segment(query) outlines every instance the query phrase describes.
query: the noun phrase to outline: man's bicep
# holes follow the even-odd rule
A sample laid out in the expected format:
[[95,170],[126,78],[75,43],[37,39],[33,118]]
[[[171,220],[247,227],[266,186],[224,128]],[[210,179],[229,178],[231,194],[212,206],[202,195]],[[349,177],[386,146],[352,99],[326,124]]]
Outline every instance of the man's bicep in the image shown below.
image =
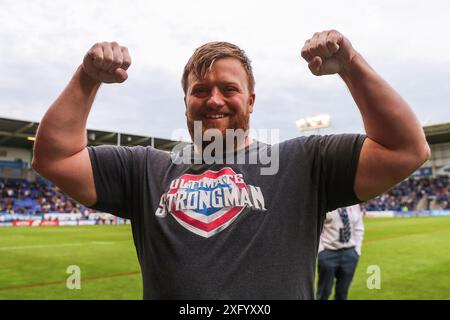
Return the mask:
[[86,148],[72,156],[65,159],[54,162],[45,177],[54,183],[67,194],[77,201],[86,206],[91,207],[97,202],[97,196],[94,181],[91,161],[87,150]]
[[366,138],[366,135],[354,134],[341,134],[337,135],[324,136],[321,140],[320,150],[321,184],[320,195],[326,202],[326,211],[331,211],[342,207],[346,207],[361,202],[355,193],[355,180],[358,163],[362,146]]
[[408,175],[405,175],[402,169],[405,160],[402,153],[390,150],[381,145],[369,138],[364,141],[361,151],[356,172],[354,191],[360,201],[366,201],[386,191],[404,179]]

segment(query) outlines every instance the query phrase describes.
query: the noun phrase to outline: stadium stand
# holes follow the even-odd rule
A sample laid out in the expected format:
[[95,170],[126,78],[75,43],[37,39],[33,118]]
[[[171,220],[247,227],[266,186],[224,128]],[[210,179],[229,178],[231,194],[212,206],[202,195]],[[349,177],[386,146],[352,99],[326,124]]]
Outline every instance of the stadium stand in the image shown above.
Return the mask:
[[450,187],[448,183],[448,177],[439,177],[435,178],[429,177],[413,177],[402,182],[387,192],[363,204],[365,211],[416,211],[429,210],[450,209]]
[[20,213],[32,214],[47,213],[81,213],[86,215],[95,211],[85,207],[63,193],[54,185],[42,179],[34,182],[30,182],[24,179],[6,179],[0,178],[0,213],[7,213],[11,214]]
[[400,183],[390,190],[374,199],[363,204],[363,208],[367,211],[393,211],[404,212],[434,210],[446,210],[450,209],[450,187],[448,182],[450,163],[450,123],[444,123],[435,125],[425,126],[424,130],[426,137],[431,149],[431,159],[428,161],[408,179]]
[[[83,225],[103,223],[123,223],[123,219],[117,218],[105,213],[98,212],[84,206],[65,194],[50,182],[41,177],[31,169],[32,152],[34,139],[39,123],[30,121],[4,118],[0,118],[0,226],[74,225]],[[149,145],[162,150],[168,151],[181,142],[179,141],[127,133],[113,132],[87,129],[87,137],[88,145],[101,145],[105,144],[127,146],[141,145],[145,146]]]

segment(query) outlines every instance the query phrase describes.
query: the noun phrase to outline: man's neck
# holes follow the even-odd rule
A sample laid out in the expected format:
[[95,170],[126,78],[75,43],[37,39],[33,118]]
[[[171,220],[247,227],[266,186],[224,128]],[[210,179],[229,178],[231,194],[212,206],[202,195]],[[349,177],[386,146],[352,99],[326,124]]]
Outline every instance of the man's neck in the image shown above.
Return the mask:
[[[223,148],[221,152],[220,153],[224,154],[237,152],[246,148],[253,142],[253,138],[252,140],[248,135],[244,137],[244,141],[239,141],[239,138],[236,145],[233,140],[232,146],[228,146],[226,141],[222,141]],[[203,154],[204,150],[208,146],[212,143],[215,143],[212,141],[202,141],[202,145],[199,145],[194,142],[194,153],[197,154]]]

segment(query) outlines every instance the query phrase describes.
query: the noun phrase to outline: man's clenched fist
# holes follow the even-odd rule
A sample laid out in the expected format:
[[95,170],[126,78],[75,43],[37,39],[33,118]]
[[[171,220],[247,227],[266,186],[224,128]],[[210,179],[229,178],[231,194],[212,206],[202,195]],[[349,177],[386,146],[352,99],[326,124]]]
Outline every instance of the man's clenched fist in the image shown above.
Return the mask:
[[317,33],[314,34],[312,38],[306,41],[301,51],[302,57],[308,62],[308,66],[312,73],[317,76],[338,73],[342,71],[350,65],[356,53],[349,40],[336,30],[330,30]]
[[118,44],[117,42],[103,42],[94,44],[84,57],[82,67],[86,74],[98,82],[109,83],[123,83],[128,77],[126,70],[128,69],[131,64],[131,58],[127,48]]

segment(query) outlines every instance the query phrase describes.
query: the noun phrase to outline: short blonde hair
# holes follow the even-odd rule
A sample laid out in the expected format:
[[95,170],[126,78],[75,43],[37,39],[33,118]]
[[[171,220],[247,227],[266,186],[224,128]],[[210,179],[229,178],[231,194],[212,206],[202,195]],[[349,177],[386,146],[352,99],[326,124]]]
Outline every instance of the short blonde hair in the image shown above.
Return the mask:
[[251,61],[246,54],[244,50],[233,44],[226,42],[209,42],[197,48],[185,66],[181,82],[184,93],[187,94],[188,82],[188,78],[191,73],[199,79],[203,79],[212,67],[213,63],[217,60],[225,58],[234,58],[240,61],[248,77],[248,88],[250,93],[254,93],[255,83],[251,63]]

